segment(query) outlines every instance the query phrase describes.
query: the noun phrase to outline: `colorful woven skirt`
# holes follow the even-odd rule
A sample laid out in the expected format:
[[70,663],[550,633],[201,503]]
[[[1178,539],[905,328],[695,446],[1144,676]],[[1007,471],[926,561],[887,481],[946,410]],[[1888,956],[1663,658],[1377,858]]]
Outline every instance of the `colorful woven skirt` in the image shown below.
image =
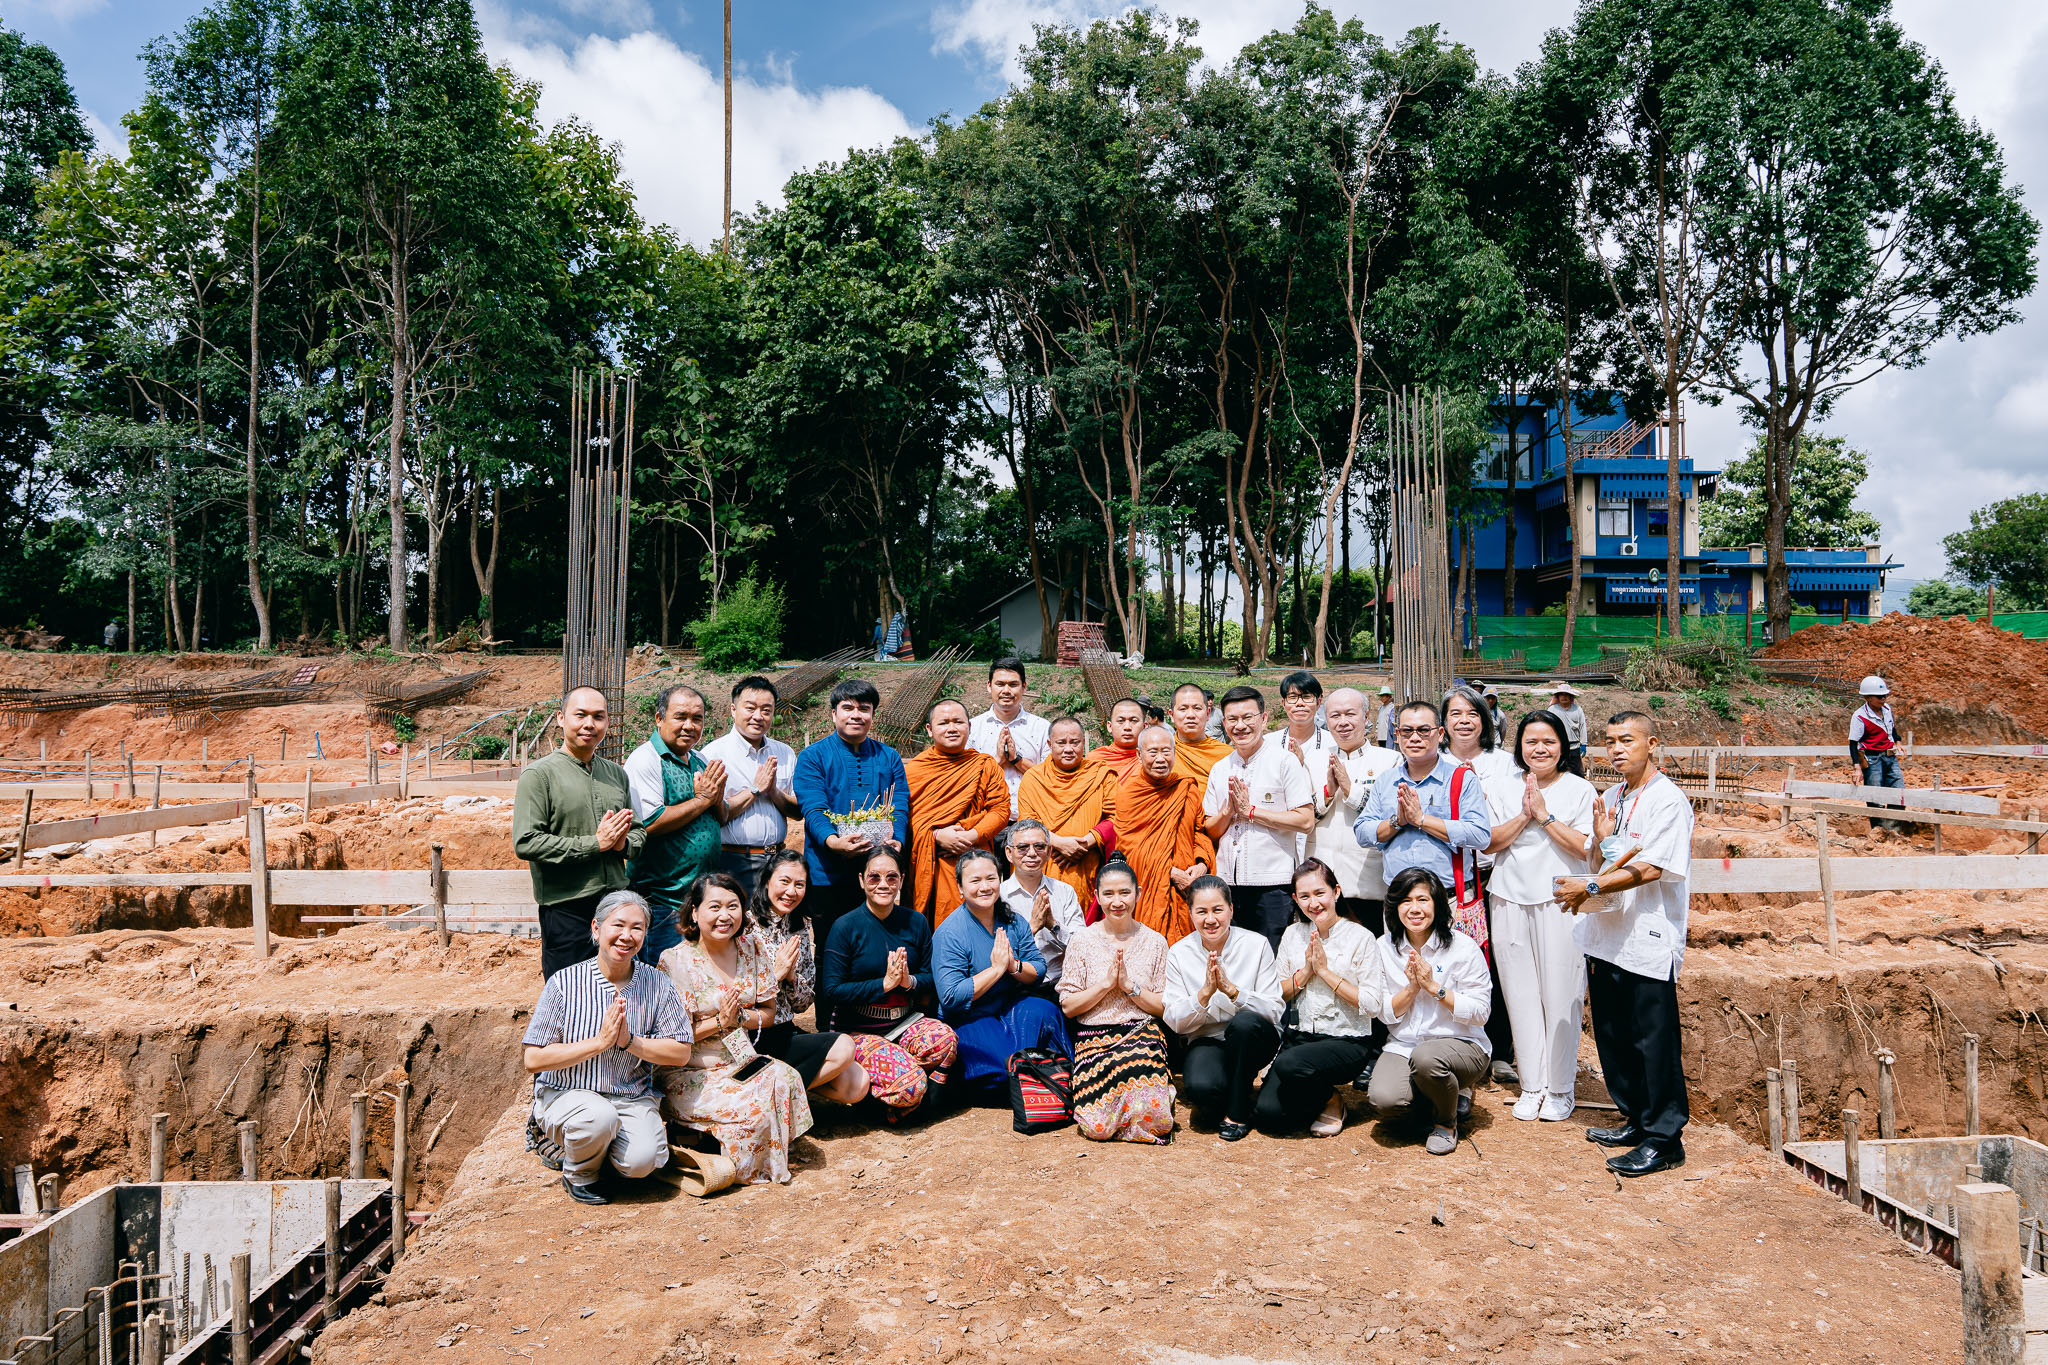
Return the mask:
[[1078,1028],[1073,1076],[1074,1115],[1081,1135],[1097,1141],[1119,1140],[1152,1144],[1169,1142],[1173,1129],[1173,1092],[1165,1037],[1156,1021],[1148,1020],[1135,1024]]

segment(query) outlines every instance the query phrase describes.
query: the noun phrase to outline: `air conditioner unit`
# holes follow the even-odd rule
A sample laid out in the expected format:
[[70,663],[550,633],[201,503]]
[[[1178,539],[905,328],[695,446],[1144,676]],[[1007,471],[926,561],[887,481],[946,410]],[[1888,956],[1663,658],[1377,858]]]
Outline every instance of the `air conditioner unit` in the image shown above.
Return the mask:
[[1618,552],[1624,557],[1635,557],[1638,553],[1638,542],[1632,539],[1621,544]]

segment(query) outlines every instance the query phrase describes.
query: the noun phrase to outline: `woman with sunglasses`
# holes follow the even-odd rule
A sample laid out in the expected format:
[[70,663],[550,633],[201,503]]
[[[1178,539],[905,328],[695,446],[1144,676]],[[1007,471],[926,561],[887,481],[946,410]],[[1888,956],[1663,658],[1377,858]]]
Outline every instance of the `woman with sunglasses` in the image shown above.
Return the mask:
[[928,919],[901,904],[904,877],[899,855],[885,846],[868,853],[859,875],[864,905],[836,920],[830,931],[819,970],[819,995],[831,1006],[836,1024],[854,1038],[855,1060],[867,1076],[871,1094],[883,1104],[888,1121],[900,1121],[946,1084],[959,1047],[953,1030],[928,1011],[935,994],[932,964],[932,930]]

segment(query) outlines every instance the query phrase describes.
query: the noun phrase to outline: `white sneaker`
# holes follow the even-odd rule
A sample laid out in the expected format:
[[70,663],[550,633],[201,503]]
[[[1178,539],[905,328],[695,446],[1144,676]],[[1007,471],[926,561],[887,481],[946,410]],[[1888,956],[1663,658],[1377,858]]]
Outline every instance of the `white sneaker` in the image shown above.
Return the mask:
[[1523,1093],[1513,1107],[1512,1112],[1516,1119],[1524,1121],[1534,1121],[1538,1119],[1540,1107],[1545,1103],[1546,1097],[1542,1091],[1530,1091]]
[[1543,1096],[1540,1110],[1537,1116],[1543,1121],[1560,1122],[1570,1120],[1575,1109],[1575,1097],[1571,1095],[1550,1093]]

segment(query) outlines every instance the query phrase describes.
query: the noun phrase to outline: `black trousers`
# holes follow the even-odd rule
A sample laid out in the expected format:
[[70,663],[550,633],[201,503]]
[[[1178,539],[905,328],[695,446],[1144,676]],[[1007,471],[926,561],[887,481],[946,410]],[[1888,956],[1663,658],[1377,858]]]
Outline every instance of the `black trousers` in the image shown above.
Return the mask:
[[1293,1034],[1275,1057],[1256,1101],[1254,1123],[1262,1131],[1276,1136],[1305,1128],[1324,1109],[1337,1085],[1354,1082],[1372,1053],[1368,1038]]
[[1385,932],[1384,900],[1340,896],[1337,905],[1338,915],[1363,925],[1377,937],[1383,936]]
[[1257,1075],[1272,1060],[1280,1040],[1276,1025],[1250,1010],[1240,1009],[1220,1035],[1193,1038],[1186,1043],[1182,1069],[1185,1097],[1192,1110],[1207,1115],[1219,1112],[1229,1120],[1248,1124],[1252,1121]]
[[1295,908],[1289,885],[1271,886],[1231,886],[1233,924],[1263,934],[1277,953],[1283,933],[1294,916]]
[[538,915],[542,945],[542,968],[544,980],[563,968],[596,957],[597,948],[591,936],[591,920],[603,892],[590,895],[540,906]]
[[1682,1063],[1680,1021],[1675,979],[1657,979],[1630,972],[1604,960],[1587,957],[1587,998],[1599,1061],[1608,1089],[1624,1118],[1650,1138],[1676,1142],[1689,1114]]

